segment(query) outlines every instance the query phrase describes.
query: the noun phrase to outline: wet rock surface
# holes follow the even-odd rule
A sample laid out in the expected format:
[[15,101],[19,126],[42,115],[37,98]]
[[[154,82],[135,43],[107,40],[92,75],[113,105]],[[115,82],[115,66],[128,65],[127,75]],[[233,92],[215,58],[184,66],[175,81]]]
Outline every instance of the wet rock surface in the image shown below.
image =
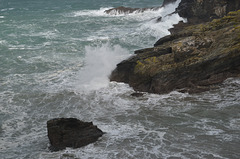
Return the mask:
[[198,23],[207,22],[217,18],[220,18],[228,14],[228,12],[233,11],[240,9],[240,1],[238,0],[182,0],[179,5],[180,6],[176,9],[176,13],[177,11],[181,17],[183,17],[187,18],[189,23],[193,23],[194,24]]
[[114,8],[104,11],[104,12],[111,15],[127,14],[134,13],[134,12],[137,13],[141,13],[148,10],[157,10],[161,7],[142,8],[133,8],[121,6],[119,7]]
[[[128,14],[132,13],[136,12],[134,13],[139,13],[149,10],[156,10],[160,9],[160,8],[165,6],[171,3],[173,3],[177,1],[178,0],[164,0],[164,1],[162,5],[162,6],[157,7],[143,8],[134,8],[126,7],[122,6],[110,9],[103,11],[107,14],[113,15],[124,14]],[[157,20],[157,22],[161,21],[161,17],[160,16]]]
[[123,82],[127,83],[137,91],[140,91],[154,93],[167,93],[174,90],[185,92],[193,93],[205,91],[214,88],[226,79],[230,77],[235,77],[240,76],[240,11],[235,11],[220,19],[216,19],[210,22],[197,25],[190,25],[176,32],[157,41],[154,47],[135,51],[136,55],[118,64],[116,68],[112,73],[110,77],[111,81]]
[[92,122],[84,122],[74,118],[57,118],[50,120],[47,122],[48,136],[51,146],[48,148],[52,151],[56,151],[65,149],[67,147],[78,148],[84,146],[85,146],[98,140],[98,138],[102,136],[103,132],[95,126],[94,126]]

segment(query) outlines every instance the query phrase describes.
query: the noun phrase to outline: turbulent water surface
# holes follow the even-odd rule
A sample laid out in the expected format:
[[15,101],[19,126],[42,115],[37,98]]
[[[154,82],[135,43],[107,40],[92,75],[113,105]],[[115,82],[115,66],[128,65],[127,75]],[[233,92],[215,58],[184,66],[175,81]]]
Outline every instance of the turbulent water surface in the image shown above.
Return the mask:
[[[130,56],[134,50],[147,47],[151,47],[157,39],[169,34],[168,29],[174,24],[183,19],[176,14],[166,15],[173,12],[180,1],[155,11],[147,11],[143,13],[112,15],[105,14],[104,10],[119,6],[134,7],[155,7],[161,5],[162,0],[123,0],[119,1],[103,0],[17,0],[0,0],[0,159],[7,159],[51,159],[55,158],[66,159],[81,159],[94,158],[98,159],[133,158],[157,158],[212,158],[223,159],[227,158],[236,159],[240,157],[240,79],[228,79],[218,89],[208,92],[192,95],[176,92],[163,95],[158,95],[145,93],[142,97],[132,97],[133,90],[127,85],[122,83],[109,82],[108,76],[118,62]],[[77,149],[68,149],[53,153],[48,150],[49,142],[47,136],[46,121],[57,117],[74,117],[86,121],[91,121],[106,133],[96,143]],[[155,23],[159,16],[163,17],[161,22]]]

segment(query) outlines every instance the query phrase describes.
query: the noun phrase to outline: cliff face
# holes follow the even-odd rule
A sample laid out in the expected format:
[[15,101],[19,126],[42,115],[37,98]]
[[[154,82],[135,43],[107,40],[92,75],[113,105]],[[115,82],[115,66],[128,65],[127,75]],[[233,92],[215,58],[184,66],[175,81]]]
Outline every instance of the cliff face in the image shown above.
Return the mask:
[[[136,55],[118,64],[116,69],[112,73],[110,77],[111,81],[123,82],[127,83],[135,89],[134,90],[155,93],[167,93],[173,90],[177,90],[190,93],[208,90],[230,77],[240,76],[240,10],[235,12],[231,12],[226,16],[208,23],[189,26],[180,31],[175,34],[170,35],[163,38],[158,41],[153,48],[149,48],[141,50],[135,51]],[[206,3],[206,1],[200,0],[195,0],[198,2],[194,5]],[[182,2],[188,2],[190,1],[184,0]],[[194,10],[190,11],[195,14]]]
[[220,18],[226,15],[227,15],[228,12],[233,11],[240,9],[240,1],[238,0],[182,0],[178,7],[176,11],[178,12],[181,17],[189,18],[188,19],[189,23],[195,23],[207,22],[216,18]]

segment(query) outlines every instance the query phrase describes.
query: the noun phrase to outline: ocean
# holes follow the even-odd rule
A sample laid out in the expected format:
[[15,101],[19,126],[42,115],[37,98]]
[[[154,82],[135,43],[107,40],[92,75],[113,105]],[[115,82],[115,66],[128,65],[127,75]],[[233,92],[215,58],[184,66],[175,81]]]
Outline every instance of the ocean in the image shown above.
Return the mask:
[[[137,159],[141,158],[148,159],[196,159],[200,158],[213,159],[238,159],[240,155],[240,78],[227,79],[218,89],[196,94],[181,93],[176,91],[161,95],[145,93],[142,97],[134,97],[130,95],[135,91],[124,83],[109,82],[108,76],[118,63],[134,54],[134,50],[151,47],[160,38],[169,34],[168,29],[181,20],[186,21],[177,14],[166,15],[173,12],[178,5],[180,1],[155,11],[151,10],[141,13],[109,15],[103,11],[120,6],[137,8],[152,7],[157,7],[162,4],[162,0],[87,0],[0,0],[0,159],[7,159]],[[68,149],[57,152],[50,152],[48,148],[49,144],[46,122],[51,119],[61,117],[73,117],[87,122],[91,122],[106,133],[97,142],[78,149]],[[159,16],[163,17],[161,22],[155,22]]]

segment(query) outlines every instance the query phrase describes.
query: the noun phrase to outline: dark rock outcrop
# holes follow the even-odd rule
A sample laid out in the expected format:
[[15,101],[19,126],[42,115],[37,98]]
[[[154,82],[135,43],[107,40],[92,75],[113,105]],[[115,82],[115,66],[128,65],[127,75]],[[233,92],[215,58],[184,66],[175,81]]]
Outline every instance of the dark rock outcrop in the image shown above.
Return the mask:
[[172,35],[167,36],[159,40],[155,45],[155,47],[135,51],[136,55],[118,64],[116,69],[112,73],[110,77],[111,81],[123,82],[127,83],[137,91],[156,93],[167,93],[174,90],[179,90],[179,91],[192,93],[205,91],[210,89],[230,77],[240,76],[240,10],[235,12],[231,12],[226,16],[220,19],[216,19],[209,23],[188,26]]
[[74,118],[54,118],[56,119],[49,120],[47,123],[48,133],[48,137],[50,141],[51,146],[48,148],[52,151],[56,151],[64,149],[67,147],[78,148],[84,146],[85,146],[96,141],[97,141],[97,139],[103,135],[103,132],[95,126],[94,126],[92,122],[84,122]]
[[148,8],[141,8],[143,9],[138,8],[134,8],[119,6],[121,7],[114,8],[104,11],[106,13],[112,15],[125,14],[129,14],[135,12],[142,12],[146,10]]
[[173,34],[174,34],[185,27],[195,24],[198,24],[211,21],[211,20],[221,18],[231,11],[236,11],[240,9],[240,1],[238,0],[181,0],[181,1],[175,12],[176,13],[178,13],[181,17],[186,18],[188,22],[186,23],[181,22],[173,26],[175,27],[172,28],[168,30]]
[[[133,12],[139,13],[149,10],[156,10],[160,9],[160,8],[165,6],[171,3],[173,3],[177,1],[178,0],[164,0],[163,4],[161,4],[163,5],[158,7],[142,8],[134,8],[126,7],[122,6],[106,10],[104,12],[107,14],[113,15],[126,14],[135,13]],[[161,21],[158,17],[157,21]]]
[[182,0],[176,10],[176,12],[178,12],[180,16],[188,19],[188,23],[197,24],[197,23],[208,22],[214,19],[223,17],[223,16],[227,15],[228,12],[233,11],[240,9],[240,1],[238,0]]
[[135,92],[131,94],[131,96],[136,97],[141,97],[145,94],[139,92]]

